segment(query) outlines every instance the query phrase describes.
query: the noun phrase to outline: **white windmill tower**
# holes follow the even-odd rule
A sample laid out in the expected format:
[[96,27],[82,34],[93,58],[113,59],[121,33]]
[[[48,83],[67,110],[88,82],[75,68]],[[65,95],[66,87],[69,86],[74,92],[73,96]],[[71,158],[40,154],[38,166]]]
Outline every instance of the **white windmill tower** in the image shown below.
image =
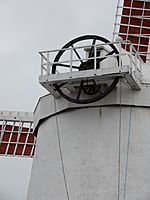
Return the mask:
[[[106,38],[94,35],[88,35],[79,37],[67,43],[62,49],[51,51],[40,52],[41,56],[41,68],[40,83],[51,93],[41,98],[40,98],[34,113],[34,133],[37,138],[37,143],[28,192],[27,200],[46,200],[51,199],[78,200],[89,199],[96,200],[101,199],[110,200],[149,199],[150,195],[149,188],[150,183],[149,162],[150,158],[149,131],[150,125],[149,121],[150,117],[150,85],[150,65],[148,52],[150,32],[150,1],[146,0],[126,0],[118,2],[113,42],[109,42]],[[21,113],[10,113],[6,116],[2,112],[2,143],[8,143],[0,147],[0,153],[11,154],[28,155],[32,157],[36,140],[28,141],[29,134],[33,134],[32,125],[33,119],[26,114],[23,118]],[[25,140],[21,139],[20,133],[23,132],[24,122],[29,122],[26,130],[27,136]],[[15,127],[21,127],[17,129],[19,134],[15,142],[12,137],[15,133]],[[11,137],[6,142],[5,136],[6,132],[9,132]],[[9,121],[12,123],[10,128],[4,125]],[[29,151],[25,150],[28,145],[32,146]],[[10,145],[14,150],[9,150]],[[14,143],[18,145],[14,148]],[[21,147],[21,151],[16,149]]]
[[[40,52],[41,56],[41,74],[39,79],[41,83],[51,94],[40,98],[34,113],[34,129],[37,136],[37,144],[28,193],[27,200],[42,199],[46,200],[51,199],[79,200],[88,199],[96,200],[100,199],[111,200],[121,199],[125,200],[150,199],[150,193],[149,189],[150,181],[150,175],[149,171],[150,161],[150,137],[149,133],[150,125],[149,121],[150,117],[150,82],[148,54],[148,48],[150,32],[150,1],[144,0],[126,0],[118,2],[114,34],[114,41],[110,42],[106,39],[102,37],[93,35],[87,35],[79,37],[67,43],[62,49],[51,51]],[[55,59],[52,58],[56,52]]]
[[[62,49],[51,51],[40,52],[41,58],[41,74],[39,79],[41,83],[51,94],[40,98],[35,111],[34,129],[37,136],[37,145],[33,165],[28,194],[27,200],[46,200],[50,199],[77,200],[89,199],[96,200],[100,199],[111,200],[125,200],[150,199],[150,193],[149,189],[150,181],[150,175],[149,171],[150,161],[150,137],[149,133],[150,125],[149,121],[150,117],[150,74],[148,56],[148,48],[150,32],[150,1],[144,0],[126,0],[118,2],[114,34],[114,41],[110,42],[106,39],[102,37],[93,35],[87,35],[79,37],[67,43]],[[55,59],[52,58],[56,52]]]

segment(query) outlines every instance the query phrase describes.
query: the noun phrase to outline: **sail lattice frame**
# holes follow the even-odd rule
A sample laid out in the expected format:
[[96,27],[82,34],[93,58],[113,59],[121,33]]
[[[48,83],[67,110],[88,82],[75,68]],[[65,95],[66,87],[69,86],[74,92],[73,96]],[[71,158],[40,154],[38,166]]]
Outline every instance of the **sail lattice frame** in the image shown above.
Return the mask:
[[[115,26],[113,36],[113,40],[115,40],[116,36],[119,36],[123,38],[123,40],[130,40],[133,45],[137,51],[141,54],[141,57],[145,63],[148,58],[149,50],[150,26],[150,1],[148,0],[119,0],[118,3],[116,15]],[[125,50],[129,51],[129,46],[122,46]]]
[[24,112],[9,112],[3,111],[1,112],[0,113],[0,156],[12,156],[27,157],[32,158],[34,155],[35,148],[36,142],[36,138],[33,134],[33,115],[32,113]]

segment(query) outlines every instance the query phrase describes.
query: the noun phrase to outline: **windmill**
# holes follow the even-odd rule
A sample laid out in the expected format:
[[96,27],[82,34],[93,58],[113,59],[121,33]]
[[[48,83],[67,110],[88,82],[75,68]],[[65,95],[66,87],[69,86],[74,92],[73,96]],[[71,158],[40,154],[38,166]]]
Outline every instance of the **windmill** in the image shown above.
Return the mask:
[[[40,52],[41,58],[41,74],[39,78],[39,83],[51,93],[39,99],[34,114],[34,125],[33,130],[28,127],[25,132],[31,133],[32,132],[37,139],[37,143],[28,193],[27,200],[40,199],[94,199],[141,199],[150,197],[148,186],[150,183],[149,164],[148,163],[150,150],[149,145],[149,136],[148,132],[149,128],[149,86],[150,80],[145,80],[149,64],[150,10],[150,1],[144,0],[126,0],[118,2],[113,39],[113,43],[103,37],[95,35],[88,35],[77,37],[66,44],[60,49]],[[25,146],[22,147],[21,155],[23,156],[27,154],[25,150],[28,140],[26,139]],[[30,156],[33,157],[34,147],[33,150],[28,151]],[[19,152],[16,147],[12,154]],[[10,153],[7,147],[4,154]],[[11,125],[11,131],[14,127],[19,125]],[[14,142],[8,139],[7,143]],[[15,142],[19,143],[19,137]],[[32,141],[35,147],[35,141]],[[14,131],[10,134],[13,135]]]

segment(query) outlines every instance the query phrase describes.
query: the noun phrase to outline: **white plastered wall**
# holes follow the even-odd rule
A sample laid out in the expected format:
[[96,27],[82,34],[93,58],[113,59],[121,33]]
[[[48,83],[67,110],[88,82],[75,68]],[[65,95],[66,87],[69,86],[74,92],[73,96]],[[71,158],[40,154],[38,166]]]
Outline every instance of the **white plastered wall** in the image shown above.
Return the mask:
[[[71,200],[77,200],[89,199],[96,200],[100,199],[111,200],[116,200],[118,193],[118,177],[119,141],[119,134],[121,134],[121,152],[120,156],[121,160],[120,173],[120,198],[123,200],[125,183],[125,177],[127,178],[126,185],[126,200],[147,199],[150,195],[149,187],[150,183],[150,174],[149,170],[150,162],[150,136],[149,132],[150,128],[150,109],[144,108],[128,107],[113,107],[98,107],[78,109],[56,115],[46,120],[39,128],[38,139],[35,157],[33,165],[27,200],[47,200],[51,199],[56,200],[60,199],[67,200],[64,176],[62,168],[62,161],[63,161],[64,170],[68,193]],[[128,160],[128,166],[127,163],[127,146],[130,132],[130,142]],[[60,146],[61,148],[62,160],[60,154]],[[60,142],[58,139],[58,133],[60,138]],[[121,132],[119,127],[121,124]]]

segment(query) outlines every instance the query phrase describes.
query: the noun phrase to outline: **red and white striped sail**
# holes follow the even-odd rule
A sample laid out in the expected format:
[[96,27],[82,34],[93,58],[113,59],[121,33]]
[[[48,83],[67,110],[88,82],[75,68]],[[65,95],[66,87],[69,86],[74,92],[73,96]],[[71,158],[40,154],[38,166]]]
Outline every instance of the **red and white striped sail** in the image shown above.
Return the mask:
[[[150,30],[150,1],[148,0],[120,0],[118,3],[117,10],[115,26],[114,37],[117,35],[117,36],[121,36],[124,40],[130,40],[131,42],[139,53],[144,62],[146,62],[148,51],[149,46]],[[125,46],[124,44],[123,49],[124,47],[127,51],[129,50],[127,45]]]
[[33,134],[33,118],[32,113],[22,112],[0,112],[0,155],[3,156],[18,156],[29,157],[33,157],[36,143],[36,138]]

